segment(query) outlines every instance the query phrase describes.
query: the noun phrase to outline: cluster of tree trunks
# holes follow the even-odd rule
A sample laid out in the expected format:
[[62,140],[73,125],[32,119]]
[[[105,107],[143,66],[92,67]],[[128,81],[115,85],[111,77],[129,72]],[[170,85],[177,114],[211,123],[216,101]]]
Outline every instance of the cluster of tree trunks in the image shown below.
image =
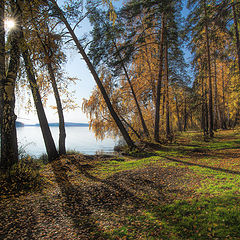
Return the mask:
[[[191,105],[188,102],[189,98],[186,85],[182,97],[171,87],[171,56],[173,49],[169,35],[173,29],[171,25],[175,20],[166,6],[156,3],[142,2],[133,4],[141,4],[146,7],[150,5],[156,7],[158,16],[157,27],[158,34],[157,43],[157,76],[155,80],[151,63],[148,57],[148,51],[147,44],[145,44],[146,63],[150,73],[152,108],[154,112],[153,126],[151,130],[143,113],[142,101],[138,95],[131,77],[131,72],[128,68],[117,42],[113,35],[110,37],[127,84],[134,104],[141,131],[137,131],[127,118],[122,115],[114,104],[99,76],[98,72],[67,19],[64,13],[55,0],[42,0],[37,4],[47,6],[66,28],[82,57],[86,63],[94,79],[103,98],[111,117],[130,149],[136,147],[129,130],[141,140],[150,140],[152,136],[156,142],[160,142],[160,136],[161,122],[165,122],[164,129],[167,139],[171,141],[173,136],[171,105],[171,99],[175,100],[177,127],[179,131],[186,131],[189,122],[195,128],[193,112],[201,107],[201,126],[205,136],[214,137],[214,130],[221,128],[225,129],[230,126],[236,125],[240,114],[239,107],[235,114],[235,119],[230,121],[229,104],[227,100],[226,84],[223,65],[220,74],[217,64],[217,44],[213,45],[213,37],[211,33],[217,24],[213,23],[212,16],[209,12],[210,6],[208,0],[200,1],[198,11],[202,11],[201,24],[196,25],[196,31],[204,32],[204,36],[201,40],[203,48],[199,53],[200,64],[198,78],[201,101]],[[26,75],[30,86],[40,125],[49,160],[54,160],[61,154],[66,154],[65,140],[66,136],[63,109],[56,79],[57,65],[52,54],[51,35],[47,25],[43,32],[38,31],[38,24],[31,9],[32,18],[31,20],[43,53],[42,62],[46,67],[53,90],[56,102],[59,120],[59,151],[57,151],[46,117],[38,84],[31,52],[25,34],[23,25],[25,16],[24,4],[32,4],[27,0],[9,0],[12,14],[16,21],[16,26],[8,35],[10,48],[8,61],[6,61],[4,18],[5,1],[1,0],[0,5],[0,98],[1,154],[0,166],[5,169],[9,169],[12,165],[18,161],[18,153],[16,129],[15,125],[16,119],[15,110],[15,87],[21,55],[24,62]],[[228,4],[231,11],[236,45],[236,57],[238,65],[238,76],[240,73],[240,57],[239,22],[238,17],[239,11],[238,2],[233,1]],[[48,42],[44,36],[46,30],[50,38]],[[222,81],[222,93],[218,86]],[[198,1],[189,1],[190,6]],[[197,41],[196,48],[199,41],[196,37],[193,41]],[[147,32],[143,30],[144,37]],[[218,9],[221,3],[215,8]],[[173,97],[169,95],[173,92]],[[221,73],[221,79],[218,78]]]

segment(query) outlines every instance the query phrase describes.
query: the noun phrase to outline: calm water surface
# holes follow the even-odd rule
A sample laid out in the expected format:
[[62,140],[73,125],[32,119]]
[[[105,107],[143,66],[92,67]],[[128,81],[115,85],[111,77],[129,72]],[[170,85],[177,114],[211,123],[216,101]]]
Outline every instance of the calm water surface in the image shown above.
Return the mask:
[[[67,150],[75,150],[85,154],[94,154],[97,152],[112,153],[115,145],[115,141],[109,138],[102,141],[95,139],[94,133],[91,132],[88,127],[66,127],[66,135],[67,133],[66,142],[66,146]],[[20,147],[23,147],[27,154],[38,157],[42,154],[46,153],[43,139],[40,127],[30,126],[21,127],[17,128],[18,141]],[[53,137],[57,147],[58,147],[58,127],[50,127]]]

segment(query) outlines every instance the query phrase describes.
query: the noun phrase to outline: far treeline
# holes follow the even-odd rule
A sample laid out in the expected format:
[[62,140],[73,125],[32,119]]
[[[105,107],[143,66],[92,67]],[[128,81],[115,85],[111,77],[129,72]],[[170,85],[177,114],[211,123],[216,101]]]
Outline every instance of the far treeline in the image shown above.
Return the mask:
[[[18,161],[18,152],[16,128],[15,101],[16,94],[23,96],[31,94],[37,113],[44,140],[49,161],[56,159],[58,156],[66,153],[65,142],[66,135],[63,109],[75,107],[73,98],[62,99],[68,94],[67,87],[73,79],[64,75],[62,67],[66,60],[66,48],[77,48],[79,55],[86,63],[97,85],[89,99],[84,99],[82,109],[90,117],[90,127],[95,133],[96,137],[102,139],[106,136],[122,137],[130,149],[134,149],[141,143],[172,141],[177,131],[185,131],[189,129],[202,129],[205,139],[214,137],[214,130],[235,127],[238,123],[240,112],[239,90],[240,86],[240,44],[239,36],[240,2],[235,0],[214,1],[210,0],[188,0],[187,6],[189,14],[184,17],[183,5],[184,1],[176,0],[128,0],[117,9],[110,0],[88,1],[74,0],[59,4],[54,0],[0,0],[0,96],[1,154],[0,166],[5,172]],[[44,102],[52,91],[56,100],[56,107],[59,118],[59,151],[55,146],[44,110]],[[88,36],[80,37],[76,34],[82,31],[79,25],[85,18],[89,18],[92,28]],[[191,67],[186,62],[184,56],[187,47],[192,52]],[[14,20],[14,27],[6,32],[5,25],[6,19]]]

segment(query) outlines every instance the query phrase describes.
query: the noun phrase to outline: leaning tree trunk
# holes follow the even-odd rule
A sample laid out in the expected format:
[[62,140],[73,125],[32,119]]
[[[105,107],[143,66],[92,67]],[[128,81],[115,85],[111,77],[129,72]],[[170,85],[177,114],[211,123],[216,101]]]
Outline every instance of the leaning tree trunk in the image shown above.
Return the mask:
[[[19,47],[19,39],[20,35],[18,18],[20,14],[20,8],[22,7],[23,1],[18,1],[16,4],[11,1],[11,7],[13,11],[16,22],[16,27],[14,31],[13,29],[9,37],[11,38],[10,43],[10,59],[8,67],[7,75],[5,78],[5,72],[1,73],[2,77],[1,81],[2,89],[2,109],[1,146],[1,167],[6,170],[10,168],[14,164],[18,162],[18,148],[17,144],[16,123],[16,116],[14,112],[15,106],[15,86],[19,65],[20,54]],[[4,54],[2,59],[4,62]],[[5,51],[4,49],[1,51]]]
[[38,38],[41,43],[45,55],[45,59],[48,71],[53,89],[55,100],[56,100],[57,110],[59,121],[59,154],[62,155],[66,154],[66,146],[65,141],[66,143],[66,137],[65,124],[63,110],[60,95],[58,89],[56,80],[55,76],[55,72],[52,65],[52,59],[51,54],[48,53],[51,52],[50,47],[46,44],[45,44],[41,38],[40,34],[39,34],[37,26],[34,24],[36,32]]
[[64,118],[62,105],[58,89],[55,77],[54,70],[53,70],[51,62],[48,62],[47,66],[51,81],[54,93],[55,98],[56,100],[57,110],[59,118],[59,154],[61,155],[66,154],[66,149],[65,145],[66,135]]
[[210,137],[212,137],[214,136],[213,129],[213,109],[212,88],[212,84],[211,67],[211,62],[210,51],[209,34],[208,22],[207,17],[207,12],[206,3],[204,0],[204,12],[206,20],[205,21],[206,40],[207,60],[208,68],[209,91],[209,105],[208,109],[209,113],[209,131]]
[[165,15],[163,12],[161,23],[162,23],[161,32],[160,47],[159,52],[160,56],[159,63],[159,69],[157,85],[156,101],[155,112],[155,117],[154,134],[154,140],[157,142],[159,142],[159,135],[160,109],[161,88],[162,82],[163,63],[163,47],[165,31]]
[[231,6],[232,6],[233,17],[234,23],[235,34],[236,40],[236,46],[238,61],[239,75],[240,73],[240,43],[239,36],[238,23],[236,11],[235,4],[234,0],[233,1]]
[[58,157],[58,153],[51,133],[45,113],[42,102],[37,83],[35,78],[33,65],[29,55],[29,52],[24,38],[23,37],[23,32],[21,37],[22,43],[22,49],[21,49],[25,65],[27,75],[30,85],[35,105],[43,137],[49,161],[51,161],[57,158]]
[[139,140],[141,140],[141,137],[136,130],[132,127],[130,123],[129,123],[121,116],[122,121],[129,127]]
[[111,115],[123,137],[130,149],[136,148],[135,147],[135,145],[128,133],[122,122],[114,109],[106,91],[97,73],[84,50],[73,30],[64,15],[62,11],[58,6],[55,0],[51,0],[60,18],[65,25],[69,32],[79,51],[87,65],[103,97]]
[[124,64],[123,60],[121,56],[117,46],[115,42],[113,42],[116,50],[118,54],[119,59],[121,63],[123,69],[129,85],[137,108],[140,119],[143,129],[144,133],[147,138],[151,137],[150,136],[149,132],[144,119],[143,116],[139,103],[137,99],[137,97],[133,88],[133,86],[132,84],[126,68]]

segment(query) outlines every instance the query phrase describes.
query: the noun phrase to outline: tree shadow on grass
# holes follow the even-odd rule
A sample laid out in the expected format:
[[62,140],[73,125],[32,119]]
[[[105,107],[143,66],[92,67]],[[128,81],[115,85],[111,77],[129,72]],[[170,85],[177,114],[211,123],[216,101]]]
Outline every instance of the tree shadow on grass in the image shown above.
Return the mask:
[[83,189],[79,187],[75,186],[71,183],[67,174],[65,166],[61,162],[59,159],[51,164],[57,183],[60,189],[65,202],[63,211],[64,210],[69,217],[73,221],[75,230],[77,231],[78,236],[82,239],[104,239],[108,236],[101,232],[99,227],[91,216],[93,212],[90,210],[87,204],[84,200],[82,193]]
[[141,209],[149,203],[132,192],[131,189],[123,187],[121,184],[117,183],[116,179],[111,179],[103,180],[92,175],[87,171],[91,166],[87,164],[81,164],[76,160],[72,160],[71,164],[77,167],[81,175],[79,177],[84,176],[92,181],[82,186],[72,184],[68,176],[67,172],[70,168],[70,165],[63,165],[59,159],[51,164],[56,180],[62,194],[64,201],[63,205],[64,207],[64,211],[73,222],[74,228],[78,235],[79,239],[112,239],[111,235],[105,232],[98,223],[98,218],[102,220],[102,213],[107,219],[113,212],[117,217],[121,216],[125,218],[130,212],[134,213],[139,209]]
[[[236,237],[239,233],[239,225],[240,219],[238,215],[240,209],[230,210],[239,203],[239,199],[227,196],[225,197],[198,199],[191,201],[167,201],[166,197],[170,194],[183,194],[191,196],[190,192],[180,186],[183,175],[187,169],[172,167],[163,168],[155,166],[116,173],[110,177],[104,179],[91,175],[88,167],[82,166],[79,162],[74,161],[74,165],[79,169],[80,173],[89,179],[100,184],[95,189],[96,191],[93,197],[94,202],[101,202],[99,208],[105,208],[109,211],[118,209],[121,205],[130,201],[137,205],[132,212],[123,213],[124,218],[129,220],[123,221],[121,226],[114,229],[111,236],[112,240],[120,237],[128,239],[209,239],[215,239],[215,236],[224,239],[228,236]],[[138,197],[134,193],[136,189],[144,190],[145,185],[147,187],[146,192],[150,189],[154,189],[158,191],[158,196],[162,195],[165,197],[154,203]],[[111,206],[106,206],[109,200]],[[109,197],[108,194],[112,194],[114,197]],[[174,180],[179,177],[179,182]],[[191,179],[183,181],[193,181]],[[102,193],[97,191],[101,189]],[[168,184],[173,181],[172,185]],[[116,204],[112,203],[116,200]]]
[[[148,230],[147,237],[142,239],[177,239],[181,240],[188,239],[239,239],[240,234],[240,230],[239,226],[240,222],[240,217],[239,198],[232,196],[219,196],[221,197],[209,198],[203,198],[190,201],[177,201],[171,204],[148,206],[145,207],[148,212],[147,216],[143,214],[136,216],[130,226],[123,226],[130,229],[134,234],[131,239],[138,239],[138,236],[144,235],[147,228]],[[128,239],[129,233],[126,231],[124,236]],[[121,233],[120,229],[116,234],[116,236]],[[139,222],[141,222],[141,227],[139,227]]]
[[[79,159],[70,159],[69,165],[63,164],[59,160],[52,163],[54,173],[58,184],[61,190],[65,206],[64,211],[74,223],[74,226],[80,239],[115,239],[121,237],[121,233],[114,234],[109,232],[108,225],[112,229],[116,229],[120,226],[131,226],[135,220],[130,221],[129,218],[130,215],[137,217],[138,215],[148,211],[151,204],[158,206],[173,202],[176,195],[181,196],[188,196],[191,194],[188,189],[183,187],[185,182],[191,180],[183,180],[182,176],[186,173],[187,169],[176,169],[175,167],[163,168],[156,166],[148,166],[148,167],[119,172],[105,179],[100,178],[91,174],[89,170],[92,166]],[[72,184],[66,171],[71,170],[70,166],[74,166],[74,169],[78,169],[77,173],[75,177],[80,179],[84,177],[88,179],[87,181],[78,185]],[[98,222],[101,222],[105,227],[102,229]],[[141,227],[147,232],[145,228],[145,222]],[[139,239],[137,235],[132,239]]]
[[168,220],[169,230],[176,233],[179,238],[177,239],[239,239],[240,230],[239,226],[240,222],[240,218],[239,197],[226,195],[210,198],[204,198],[198,199],[191,201],[181,201],[168,205],[154,207],[150,210],[155,216],[161,220],[166,219]]
[[[80,164],[80,162],[72,159],[72,163],[78,168],[79,172],[89,179],[100,184],[100,185],[95,186],[95,189],[91,195],[95,200],[97,202],[102,204],[101,207],[110,210],[120,208],[124,204],[132,205],[135,207],[131,210],[137,211],[135,210],[143,208],[153,200],[162,203],[166,201],[168,202],[175,198],[170,194],[189,195],[190,191],[181,187],[183,179],[181,176],[186,173],[184,169],[179,169],[173,168],[169,169],[150,166],[145,168],[135,169],[126,171],[122,171],[110,176],[105,179],[101,179],[90,174],[88,170],[88,166]],[[129,209],[125,210],[129,212]]]
[[208,169],[219,171],[226,173],[234,174],[239,175],[240,175],[240,172],[238,171],[231,170],[227,169],[223,169],[223,168],[216,167],[200,164],[184,161],[177,159],[165,156],[163,157],[171,161],[175,162],[180,163],[191,166],[196,166]]
[[91,200],[90,204],[91,204],[97,207],[110,211],[116,210],[125,204],[133,204],[135,209],[147,203],[141,198],[137,196],[132,192],[126,188],[121,186],[117,183],[108,179],[107,180],[103,180],[97,177],[92,175],[87,171],[88,167],[87,165],[82,165],[77,161],[76,160],[71,162],[74,164],[80,172],[82,174],[87,178],[95,182],[100,183],[100,185],[91,186],[88,191],[91,195]]

